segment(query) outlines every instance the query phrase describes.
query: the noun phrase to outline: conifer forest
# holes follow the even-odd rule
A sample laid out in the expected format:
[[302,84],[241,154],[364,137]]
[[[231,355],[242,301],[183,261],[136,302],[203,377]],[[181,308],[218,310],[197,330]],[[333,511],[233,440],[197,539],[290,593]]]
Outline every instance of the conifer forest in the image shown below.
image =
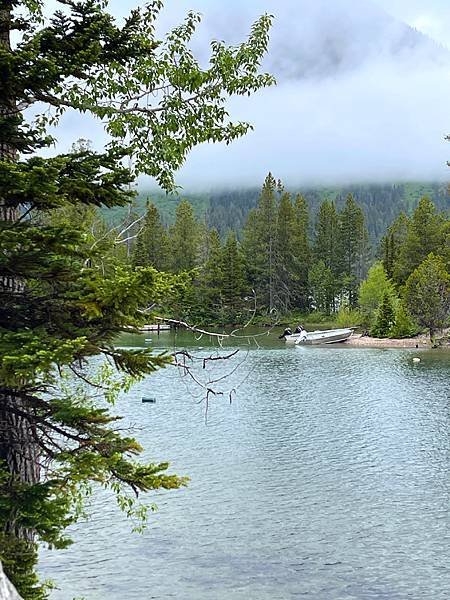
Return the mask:
[[[415,27],[436,21],[393,12],[380,0],[290,0],[242,3],[194,0],[192,10],[171,0],[0,0],[0,600],[21,600],[124,599],[237,600],[305,597],[312,600],[450,598],[447,540],[437,525],[450,525],[441,500],[448,496],[448,388],[450,329],[450,202],[447,167],[440,143],[448,149],[442,105],[448,107],[449,48]],[[348,329],[347,342],[317,347],[285,344],[284,328],[301,324],[307,329]],[[144,332],[164,324],[165,333],[145,337]],[[122,533],[122,516],[133,531]]]

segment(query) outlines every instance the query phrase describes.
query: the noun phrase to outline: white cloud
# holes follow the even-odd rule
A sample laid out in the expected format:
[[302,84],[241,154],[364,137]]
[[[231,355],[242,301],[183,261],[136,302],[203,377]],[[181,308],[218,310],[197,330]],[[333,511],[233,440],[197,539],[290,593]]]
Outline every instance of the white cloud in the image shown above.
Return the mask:
[[[226,4],[217,0],[186,0],[182,3],[167,0],[162,29],[178,21],[189,7],[202,10],[208,15],[198,34],[197,46],[205,48],[209,39],[216,36],[235,42],[245,34],[252,19],[265,10],[273,11],[277,16],[268,64],[274,66],[282,74],[279,85],[247,99],[233,99],[230,105],[233,118],[249,120],[255,125],[255,131],[230,146],[205,145],[193,151],[177,180],[184,186],[200,186],[248,184],[259,185],[269,169],[288,183],[375,181],[445,179],[449,175],[445,163],[450,154],[450,145],[442,139],[450,127],[447,111],[450,100],[449,58],[445,53],[434,56],[436,48],[431,44],[398,51],[406,29],[379,12],[374,4],[390,4],[385,0],[334,0],[331,6],[329,0],[250,0],[241,6],[234,0]],[[98,149],[105,138],[99,123],[74,115],[66,115],[58,132],[64,150],[78,137],[90,137]],[[110,5],[116,14],[124,14],[135,2],[114,0]],[[435,26],[435,21],[425,12],[413,12],[422,28]],[[405,0],[392,0],[392,11],[406,10]],[[415,0],[410,5],[415,10]]]

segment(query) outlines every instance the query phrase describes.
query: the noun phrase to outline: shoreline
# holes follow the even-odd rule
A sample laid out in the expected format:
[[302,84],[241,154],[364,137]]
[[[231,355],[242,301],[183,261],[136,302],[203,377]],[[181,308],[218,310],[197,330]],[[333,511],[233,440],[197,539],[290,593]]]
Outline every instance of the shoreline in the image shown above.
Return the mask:
[[[393,348],[431,349],[432,345],[428,335],[420,335],[413,338],[392,339],[390,338],[377,338],[368,336],[364,336],[361,334],[353,334],[345,343],[345,345],[358,347]],[[447,345],[442,347],[448,347],[448,343]]]

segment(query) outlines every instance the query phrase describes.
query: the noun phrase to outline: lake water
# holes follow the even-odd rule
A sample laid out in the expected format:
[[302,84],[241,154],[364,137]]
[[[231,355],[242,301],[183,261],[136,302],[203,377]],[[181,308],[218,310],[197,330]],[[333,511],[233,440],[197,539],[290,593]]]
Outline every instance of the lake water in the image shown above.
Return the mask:
[[[151,516],[147,530],[142,535],[130,533],[130,524],[122,517],[102,491],[93,499],[92,520],[74,527],[75,544],[66,551],[42,552],[41,569],[43,576],[55,579],[59,587],[51,596],[55,600],[83,597],[89,600],[179,599],[184,600],[277,600],[295,598],[314,600],[441,600],[450,598],[450,376],[450,352],[332,347],[286,348],[272,336],[245,350],[245,342],[236,358],[195,367],[197,378],[217,378],[234,368],[243,357],[246,361],[226,379],[213,385],[225,395],[210,398],[207,412],[201,389],[174,367],[158,372],[120,400],[117,409],[134,426],[149,459],[170,461],[175,472],[191,476],[190,486],[180,491],[160,492],[151,497],[160,510]],[[211,352],[208,340],[183,335],[176,342],[201,357]],[[124,338],[123,344],[141,345],[150,335]],[[172,347],[172,334],[163,334],[154,345]],[[142,404],[142,396],[155,397],[156,404]],[[413,356],[420,356],[421,363],[412,363]]]

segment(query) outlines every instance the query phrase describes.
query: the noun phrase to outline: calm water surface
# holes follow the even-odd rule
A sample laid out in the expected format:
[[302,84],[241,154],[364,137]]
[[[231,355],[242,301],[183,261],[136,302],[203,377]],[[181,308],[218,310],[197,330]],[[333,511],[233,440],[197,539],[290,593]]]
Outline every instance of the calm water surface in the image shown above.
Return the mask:
[[[198,390],[173,367],[155,374],[119,401],[118,410],[133,424],[150,460],[170,460],[174,471],[192,477],[188,489],[158,493],[153,498],[159,506],[143,536],[130,533],[130,527],[102,491],[93,498],[92,520],[74,528],[75,544],[68,550],[42,553],[41,573],[56,580],[59,587],[51,597],[56,600],[84,597],[89,600],[181,599],[186,600],[271,600],[301,598],[316,600],[369,600],[450,599],[450,391],[450,353],[421,352],[419,365],[411,361],[418,351],[338,347],[286,348],[264,337],[262,347],[250,349],[243,365],[231,377],[215,386],[225,392],[237,385],[231,405],[227,394],[211,399],[205,424],[205,404]],[[189,339],[190,350],[202,356],[209,352],[206,341]],[[210,375],[215,378],[237,362],[215,363]],[[141,404],[142,395],[156,397],[156,404]],[[158,346],[170,345],[170,335],[155,340]],[[143,344],[143,338],[128,338],[124,343]],[[208,369],[198,369],[198,376],[208,378]]]

